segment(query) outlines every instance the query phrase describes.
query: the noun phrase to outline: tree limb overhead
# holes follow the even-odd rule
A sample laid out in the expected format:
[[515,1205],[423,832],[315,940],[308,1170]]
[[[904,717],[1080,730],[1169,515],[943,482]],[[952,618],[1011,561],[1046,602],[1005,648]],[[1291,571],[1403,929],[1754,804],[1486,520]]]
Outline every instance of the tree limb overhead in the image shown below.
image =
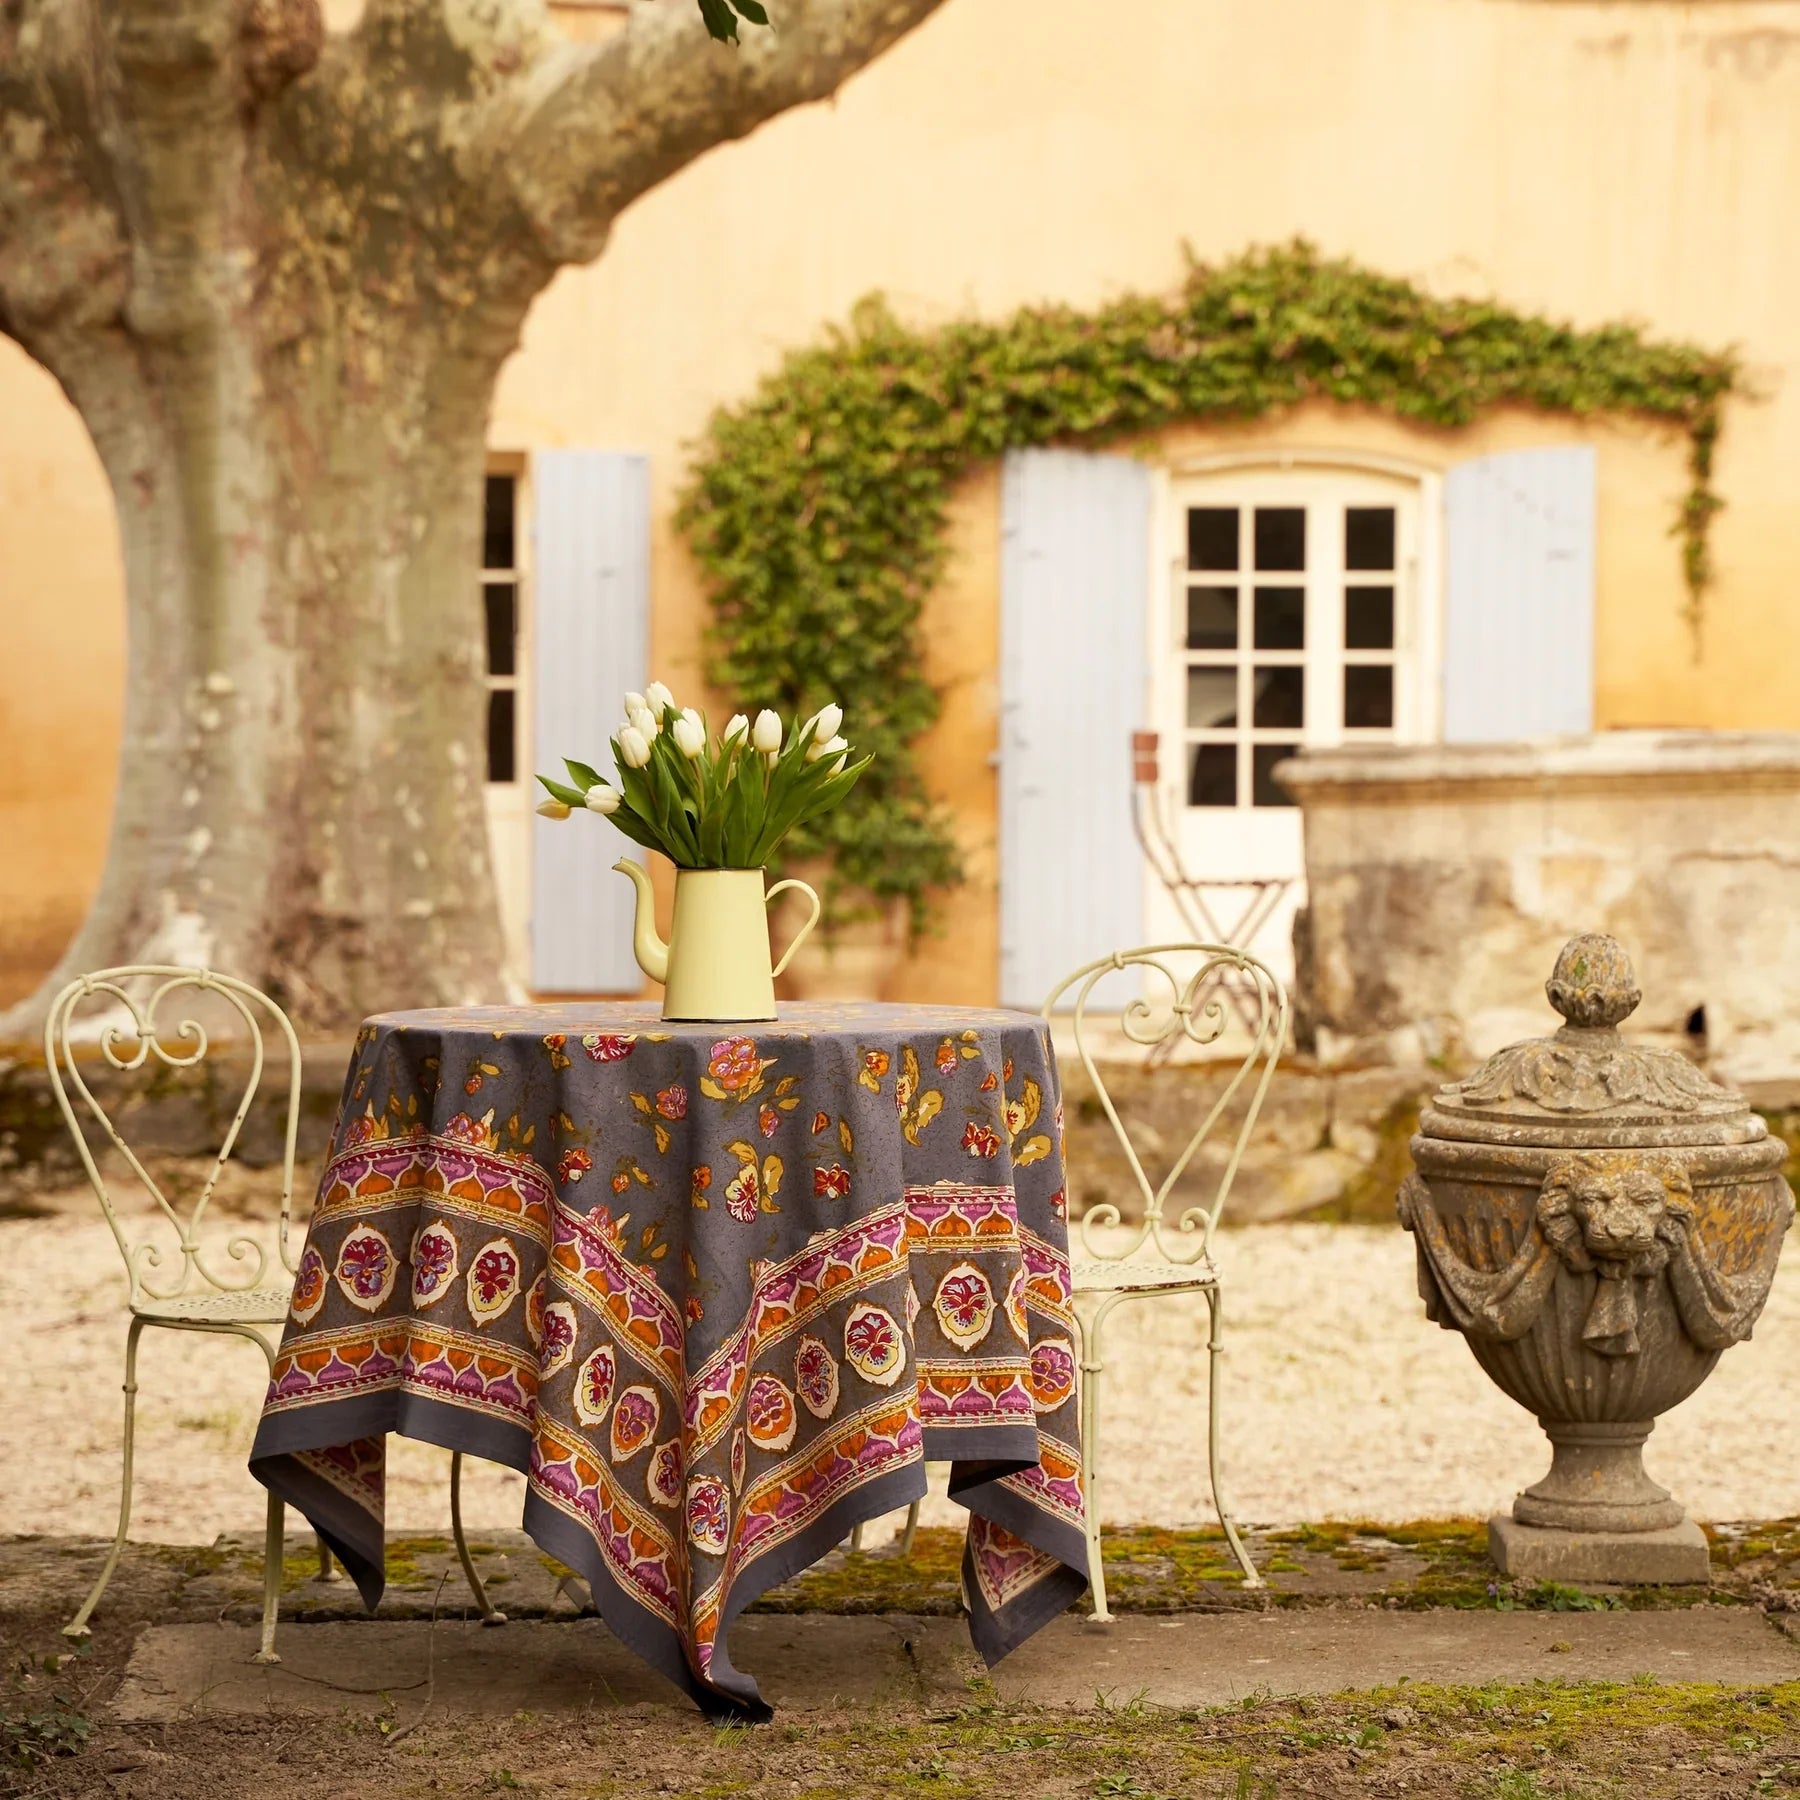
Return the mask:
[[601,45],[564,48],[533,70],[495,116],[494,125],[509,141],[497,146],[515,193],[550,254],[560,262],[582,262],[598,254],[613,219],[631,201],[718,143],[740,138],[783,109],[828,97],[850,76],[937,9],[944,0],[769,0],[773,29],[747,33],[735,47],[713,41],[692,3],[641,6],[626,29]]

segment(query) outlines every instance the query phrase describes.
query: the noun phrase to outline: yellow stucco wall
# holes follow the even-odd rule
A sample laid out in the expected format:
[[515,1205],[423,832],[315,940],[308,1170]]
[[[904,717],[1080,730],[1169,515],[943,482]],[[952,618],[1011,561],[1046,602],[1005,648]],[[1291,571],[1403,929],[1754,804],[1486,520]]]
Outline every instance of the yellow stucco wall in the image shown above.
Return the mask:
[[0,339],[0,617],[6,624],[6,654],[0,657],[0,724],[5,744],[0,773],[0,1000],[24,993],[53,962],[81,921],[99,876],[109,818],[120,731],[124,664],[123,578],[110,492],[89,437],[55,381],[7,340]]
[[[1435,466],[1505,445],[1582,440],[1600,446],[1597,707],[1600,723],[1800,728],[1800,660],[1785,654],[1796,614],[1788,593],[1800,528],[1790,491],[1799,465],[1800,242],[1789,227],[1800,196],[1800,0],[1582,3],[1564,0],[1008,0],[949,0],[940,13],[826,105],[788,116],[705,158],[629,210],[598,265],[564,274],[541,301],[501,385],[491,436],[497,450],[588,444],[647,451],[655,493],[656,665],[677,686],[694,684],[704,597],[667,521],[691,444],[714,404],[741,397],[789,345],[809,341],[872,288],[920,324],[1051,299],[1082,305],[1179,280],[1182,240],[1209,259],[1296,235],[1445,292],[1481,293],[1592,324],[1623,317],[1744,353],[1760,397],[1731,409],[1717,474],[1729,508],[1716,525],[1717,582],[1704,661],[1691,656],[1670,522],[1683,482],[1681,441],[1649,428],[1504,416],[1454,436],[1318,409],[1267,426],[1175,435],[1149,454],[1270,442],[1390,451]],[[0,605],[55,647],[42,671],[0,671],[0,717],[54,717],[103,745],[116,712],[118,577],[93,522],[104,510],[94,458],[16,353],[0,345]],[[959,491],[953,520],[960,556],[927,621],[928,658],[948,684],[945,720],[926,751],[927,772],[957,812],[974,879],[948,935],[905,975],[905,997],[992,991],[997,482],[982,471]],[[16,850],[64,916],[91,881],[100,828],[51,826],[48,808],[6,799]],[[82,773],[80,799],[103,811],[107,780]]]

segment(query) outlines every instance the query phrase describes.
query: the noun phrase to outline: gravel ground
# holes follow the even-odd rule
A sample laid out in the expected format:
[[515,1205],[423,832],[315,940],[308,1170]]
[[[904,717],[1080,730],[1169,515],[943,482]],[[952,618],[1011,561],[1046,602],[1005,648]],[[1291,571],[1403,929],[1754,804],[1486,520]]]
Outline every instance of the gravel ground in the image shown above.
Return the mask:
[[[1395,1228],[1292,1225],[1247,1228],[1222,1236],[1218,1254],[1227,1285],[1226,1477],[1244,1520],[1277,1525],[1355,1516],[1386,1520],[1487,1513],[1544,1470],[1549,1451],[1535,1423],[1491,1386],[1456,1336],[1426,1325],[1414,1288],[1411,1241]],[[45,1198],[46,1217],[0,1220],[0,1305],[10,1353],[0,1367],[0,1533],[109,1534],[116,1518],[125,1278],[113,1243],[85,1191]],[[244,1469],[264,1379],[259,1357],[247,1344],[151,1330],[141,1348],[135,1539],[190,1544],[260,1524],[261,1492]],[[1800,1453],[1794,1449],[1794,1380],[1800,1369],[1800,1246],[1791,1244],[1754,1343],[1730,1352],[1702,1392],[1659,1424],[1648,1453],[1651,1470],[1703,1520],[1773,1518],[1800,1512]],[[1206,1474],[1206,1310],[1198,1296],[1123,1307],[1108,1325],[1102,1516],[1183,1526],[1211,1521]],[[448,1521],[446,1452],[391,1440],[388,1519],[396,1530],[436,1530]],[[465,1469],[465,1513],[472,1525],[517,1525],[524,1483],[512,1473],[474,1462]],[[961,1510],[934,1496],[927,1521],[951,1523]]]

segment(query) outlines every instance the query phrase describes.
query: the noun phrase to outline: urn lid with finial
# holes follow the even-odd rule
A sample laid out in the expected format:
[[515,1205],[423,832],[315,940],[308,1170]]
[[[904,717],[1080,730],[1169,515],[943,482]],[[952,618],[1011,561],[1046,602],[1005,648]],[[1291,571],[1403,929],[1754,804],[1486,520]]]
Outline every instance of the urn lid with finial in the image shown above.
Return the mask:
[[1720,1084],[1679,1051],[1630,1041],[1618,1029],[1643,999],[1628,953],[1615,938],[1585,932],[1564,944],[1544,990],[1565,1024],[1551,1036],[1518,1043],[1496,1053],[1465,1079],[1442,1088],[1420,1119],[1424,1137],[1517,1146],[1588,1148],[1742,1144],[1766,1137],[1766,1127],[1740,1094]]

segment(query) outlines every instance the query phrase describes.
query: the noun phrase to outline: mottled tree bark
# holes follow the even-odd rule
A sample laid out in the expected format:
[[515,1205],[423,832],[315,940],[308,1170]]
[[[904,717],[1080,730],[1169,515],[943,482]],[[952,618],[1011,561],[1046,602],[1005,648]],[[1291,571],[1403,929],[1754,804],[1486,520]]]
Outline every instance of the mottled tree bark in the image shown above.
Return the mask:
[[310,1026],[340,1026],[382,1006],[492,1000],[502,989],[500,938],[485,827],[478,562],[485,432],[495,381],[533,299],[561,265],[597,257],[619,210],[689,160],[788,106],[825,96],[942,0],[770,0],[775,31],[749,31],[735,49],[709,41],[692,0],[652,0],[606,43],[575,47],[548,25],[541,0],[372,0],[352,32],[327,35],[315,0],[0,0],[0,326],[58,378],[90,429],[116,496],[126,568],[130,669],[115,816],[100,895],[57,972],[0,1027],[19,1035],[69,972],[127,961],[202,962],[262,983]]

